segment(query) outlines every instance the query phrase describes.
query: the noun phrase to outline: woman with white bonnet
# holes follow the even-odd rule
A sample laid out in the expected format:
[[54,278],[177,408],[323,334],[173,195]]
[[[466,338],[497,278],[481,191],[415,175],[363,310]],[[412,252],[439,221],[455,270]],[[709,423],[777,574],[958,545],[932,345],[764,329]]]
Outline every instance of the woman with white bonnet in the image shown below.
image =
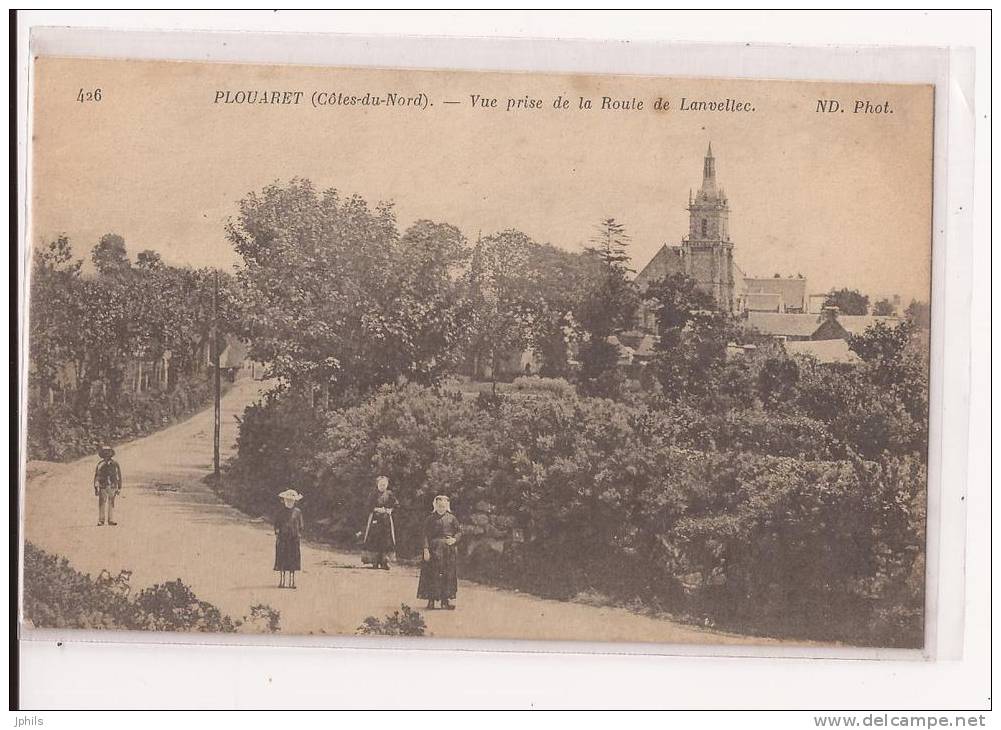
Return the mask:
[[[280,588],[290,588],[295,589],[295,572],[301,570],[300,539],[303,527],[303,519],[301,511],[295,504],[304,497],[293,489],[288,489],[278,494],[283,504],[276,517],[274,527],[276,538],[275,561],[274,570],[280,572]],[[288,582],[286,585],[286,573],[288,573]]]
[[417,597],[428,601],[426,609],[435,609],[435,603],[440,602],[441,609],[454,610],[455,606],[449,602],[457,596],[457,575],[456,564],[457,550],[455,546],[461,536],[460,526],[456,517],[451,513],[449,499],[446,495],[439,495],[434,498],[434,508],[430,516],[425,520],[423,538],[423,561],[421,566]]

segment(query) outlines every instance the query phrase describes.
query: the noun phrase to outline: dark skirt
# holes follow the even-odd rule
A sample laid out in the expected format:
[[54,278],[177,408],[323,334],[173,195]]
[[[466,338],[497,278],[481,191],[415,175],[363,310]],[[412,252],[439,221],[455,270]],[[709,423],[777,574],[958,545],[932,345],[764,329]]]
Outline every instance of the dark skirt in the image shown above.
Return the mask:
[[422,562],[417,593],[418,598],[428,600],[443,600],[456,598],[457,589],[456,548],[445,544],[442,539],[432,540],[430,547],[430,560]]
[[373,513],[368,530],[368,535],[364,545],[365,549],[373,553],[382,554],[391,553],[396,549],[393,541],[392,522],[392,516],[384,513]]
[[301,570],[301,564],[300,541],[298,537],[279,533],[276,538],[276,547],[274,571],[297,571]]

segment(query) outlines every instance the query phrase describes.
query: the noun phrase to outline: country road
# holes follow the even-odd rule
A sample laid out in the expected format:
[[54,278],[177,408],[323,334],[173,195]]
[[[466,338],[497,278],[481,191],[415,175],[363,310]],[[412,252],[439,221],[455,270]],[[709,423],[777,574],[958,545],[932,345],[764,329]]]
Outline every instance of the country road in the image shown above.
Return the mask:
[[[97,501],[91,488],[96,456],[62,464],[30,462],[25,498],[25,537],[44,550],[67,557],[74,568],[94,576],[106,568],[114,575],[124,568],[132,571],[132,590],[179,577],[199,596],[235,618],[248,614],[250,605],[265,603],[280,611],[283,634],[353,634],[366,616],[383,617],[405,603],[420,609],[424,603],[415,599],[416,569],[394,565],[389,573],[361,568],[358,556],[315,544],[303,543],[303,571],[297,576],[298,590],[279,590],[273,570],[274,540],[271,526],[221,502],[202,480],[212,469],[212,408],[147,437],[115,447],[126,482],[116,510],[117,527],[97,527]],[[432,637],[463,638],[749,644],[777,643],[773,640],[714,632],[617,609],[554,601],[460,581],[456,612],[422,611]],[[259,382],[240,379],[223,398],[222,459],[233,454],[237,432],[235,417],[258,396]],[[301,505],[309,520],[308,502]]]

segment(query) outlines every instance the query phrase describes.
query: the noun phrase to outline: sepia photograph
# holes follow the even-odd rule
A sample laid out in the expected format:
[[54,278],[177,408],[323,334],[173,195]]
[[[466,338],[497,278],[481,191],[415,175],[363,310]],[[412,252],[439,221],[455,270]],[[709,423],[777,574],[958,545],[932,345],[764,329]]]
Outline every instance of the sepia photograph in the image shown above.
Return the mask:
[[41,56],[33,61],[27,277],[22,626],[37,629],[641,643],[662,645],[925,648],[934,89],[931,85],[87,59]]

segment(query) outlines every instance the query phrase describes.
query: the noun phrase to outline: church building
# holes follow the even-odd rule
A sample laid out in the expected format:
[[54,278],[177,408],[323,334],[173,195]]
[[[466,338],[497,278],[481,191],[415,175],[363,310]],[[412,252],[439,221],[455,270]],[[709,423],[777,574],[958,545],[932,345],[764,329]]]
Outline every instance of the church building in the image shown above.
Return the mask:
[[[682,238],[680,245],[664,245],[637,276],[635,282],[642,292],[649,283],[674,273],[683,273],[697,281],[701,288],[712,295],[721,309],[733,312],[738,311],[743,284],[743,275],[735,264],[733,253],[734,245],[730,237],[729,224],[730,209],[725,192],[718,184],[716,176],[716,163],[710,143],[704,159],[702,185],[695,195],[689,194],[689,231]],[[643,329],[653,329],[652,313],[644,310],[641,314]]]

